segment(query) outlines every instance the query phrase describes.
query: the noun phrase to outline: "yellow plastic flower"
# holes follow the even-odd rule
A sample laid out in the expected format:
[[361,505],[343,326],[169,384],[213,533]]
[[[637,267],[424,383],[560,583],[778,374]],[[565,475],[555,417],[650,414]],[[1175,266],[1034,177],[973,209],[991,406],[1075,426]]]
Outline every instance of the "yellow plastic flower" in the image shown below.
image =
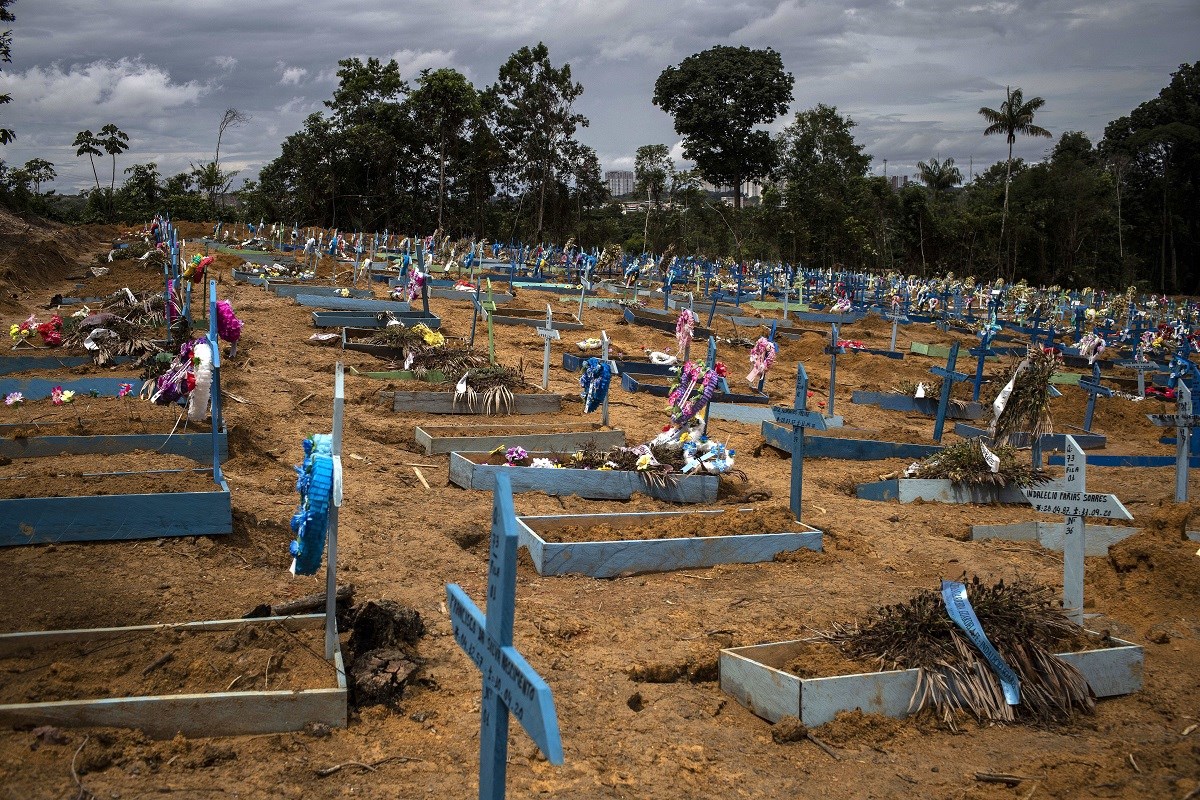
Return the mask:
[[424,342],[430,346],[441,346],[445,344],[445,339],[444,335],[431,329],[423,323],[419,323],[412,329],[421,335]]
[[63,403],[72,403],[76,395],[76,392],[72,390],[63,390],[61,398]]
[[639,471],[648,469],[651,464],[651,458],[650,454],[642,454],[637,461],[636,466]]
[[16,324],[12,324],[9,332],[10,336],[13,340],[17,340],[20,336],[20,327]]

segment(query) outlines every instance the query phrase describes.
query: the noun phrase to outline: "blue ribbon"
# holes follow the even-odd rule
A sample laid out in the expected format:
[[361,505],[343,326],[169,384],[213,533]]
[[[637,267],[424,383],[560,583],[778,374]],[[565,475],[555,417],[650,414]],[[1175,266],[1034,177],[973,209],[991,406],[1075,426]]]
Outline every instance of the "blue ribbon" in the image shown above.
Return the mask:
[[1004,660],[987,638],[968,598],[965,585],[960,582],[942,580],[942,598],[948,614],[954,622],[967,636],[988,662],[1000,681],[1007,705],[1018,705],[1020,701],[1020,679]]

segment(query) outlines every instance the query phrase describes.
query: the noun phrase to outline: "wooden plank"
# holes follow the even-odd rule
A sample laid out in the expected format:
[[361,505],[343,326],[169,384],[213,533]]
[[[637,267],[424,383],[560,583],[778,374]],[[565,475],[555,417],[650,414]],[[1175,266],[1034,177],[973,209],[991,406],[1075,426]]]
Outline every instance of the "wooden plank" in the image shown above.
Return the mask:
[[65,375],[60,379],[34,378],[7,378],[0,381],[0,394],[6,395],[12,392],[21,392],[28,401],[37,401],[49,398],[53,388],[60,386],[65,390],[75,391],[79,395],[88,395],[92,390],[102,395],[116,396],[122,384],[128,383],[137,386],[142,385],[142,380],[136,376],[118,377],[80,377]]
[[[853,390],[851,403],[877,406],[884,409],[908,412],[916,412],[932,417],[937,415],[938,399],[933,397],[913,397],[892,392],[877,392]],[[964,404],[952,403],[947,406],[946,417],[950,419],[963,419],[972,420],[981,418],[984,412],[979,402],[968,402]]]
[[[907,716],[918,670],[913,669],[828,677],[800,678],[779,668],[803,656],[806,641],[793,641],[723,649],[719,655],[720,687],[757,715],[773,723],[785,716],[797,716],[806,726],[817,726],[833,720],[838,713],[857,709],[896,718]],[[1132,643],[1114,639],[1117,646],[1089,651],[1061,653],[1056,655],[1080,670],[1098,698],[1137,692],[1142,686],[1143,648]]]
[[602,430],[600,426],[585,423],[577,426],[562,425],[522,426],[510,428],[509,433],[499,436],[449,436],[446,431],[461,432],[461,427],[426,427],[418,426],[413,430],[416,443],[429,455],[457,452],[489,452],[500,446],[520,446],[527,450],[548,451],[568,451],[577,449],[592,441],[600,448],[624,447],[626,439],[624,430]]
[[[811,458],[830,458],[848,460],[882,460],[894,458],[922,459],[942,450],[943,446],[814,435],[808,435],[805,440],[805,456]],[[775,424],[773,420],[764,422],[760,428],[766,444],[787,453],[791,452],[792,432],[789,428]]]
[[[1149,468],[1176,467],[1176,456],[1123,455],[1089,454],[1086,458],[1086,464],[1091,466],[1110,467],[1134,467]],[[1060,455],[1048,456],[1047,463],[1053,466],[1062,466],[1064,462],[1064,457]],[[1189,461],[1189,468],[1200,468],[1200,456],[1190,456]]]
[[[442,287],[431,287],[428,295],[432,298],[469,302],[473,301],[474,293],[468,291]],[[503,304],[513,301],[512,293],[493,291],[491,297],[493,302],[497,304]],[[487,295],[486,290],[480,293],[480,301],[486,301]]]
[[301,294],[320,297],[347,297],[359,299],[375,298],[372,290],[330,286],[320,286],[308,284],[288,283],[282,283],[269,280],[267,284],[269,291],[280,297],[295,297]]
[[[773,412],[769,406],[752,406],[724,403],[709,403],[709,418],[743,423],[753,425],[757,425],[767,422],[773,422],[774,418]],[[790,443],[791,434],[790,429],[787,434],[788,439]]]
[[[674,319],[666,315],[654,315],[643,309],[635,309],[627,307],[624,311],[623,317],[627,323],[654,328],[674,335],[676,324]],[[710,329],[698,325],[694,328],[693,335],[695,340],[702,341],[716,334]]]
[[[39,370],[53,370],[83,366],[92,363],[92,359],[88,356],[49,355],[31,355],[0,356],[0,375],[7,375],[21,372]],[[118,358],[116,363],[126,363],[129,359],[123,356]]]
[[[529,311],[522,309],[515,309],[502,312],[492,312],[491,317],[494,324],[500,325],[523,326],[538,328],[544,328],[546,321],[545,313],[534,311]],[[554,316],[551,327],[555,330],[581,330],[585,326],[572,314],[559,314]]]
[[408,302],[338,297],[325,297],[309,294],[300,294],[295,296],[296,303],[302,306],[334,310],[362,311],[383,312],[381,311],[406,312],[412,310]]
[[[654,396],[667,397],[670,391],[670,386],[666,383],[656,381],[654,376],[637,376],[624,371],[621,375],[621,387],[630,392],[645,392]],[[770,399],[768,395],[754,390],[749,390],[744,393],[714,391],[711,401],[726,403],[769,403]]]
[[957,504],[981,504],[1002,503],[1028,505],[1027,501],[1018,487],[1011,485],[1003,487],[957,484],[947,479],[925,479],[910,478],[874,482],[857,485],[856,494],[857,499],[880,501],[897,499],[902,503],[910,503],[916,500]]
[[[48,457],[63,454],[122,454],[140,450],[184,456],[199,462],[211,462],[213,455],[213,433],[176,433],[172,434],[135,434],[78,436],[74,435],[13,438],[0,438],[0,456],[11,458]],[[226,432],[218,432],[217,437],[219,457],[222,463],[228,459],[228,437]]]
[[[382,392],[381,396],[390,398],[393,411],[445,414],[484,414],[484,410],[478,407],[472,411],[463,403],[455,404],[453,392],[395,391],[397,392]],[[556,394],[516,394],[513,400],[512,414],[526,414],[551,413],[561,411],[562,395]]]
[[[756,563],[771,560],[780,553],[803,549],[822,550],[822,532],[801,523],[795,523],[795,531],[759,534],[685,537],[648,540],[626,540],[558,543],[545,541],[538,533],[569,525],[587,526],[604,525],[620,527],[653,526],[658,520],[679,518],[680,512],[667,513],[562,515],[555,517],[518,517],[518,531],[521,543],[529,549],[539,575],[581,574],[597,578],[608,578],[634,574],[710,567],[721,564]],[[699,512],[687,515],[700,520],[715,512]]]
[[[1107,438],[1104,434],[1081,433],[1071,434],[1081,448],[1086,449],[1101,449],[1105,447]],[[1066,447],[1065,434],[1044,434],[1041,438],[1041,444],[1043,451],[1049,452],[1053,451],[1062,452]],[[959,422],[955,426],[954,432],[964,438],[986,437],[986,429]],[[1009,443],[1018,448],[1029,447],[1031,438],[1028,432],[1020,432],[1009,435]]]
[[[370,329],[382,329],[387,323],[379,318],[379,312],[355,311],[317,311],[312,314],[314,327],[344,327]],[[398,320],[407,326],[412,326],[422,323],[435,330],[440,328],[440,320],[438,316],[417,311],[408,312],[390,312]]]
[[575,495],[588,499],[628,499],[636,492],[669,502],[686,503],[715,502],[720,479],[714,475],[690,475],[681,477],[665,486],[657,486],[645,481],[637,472],[616,470],[591,470],[564,468],[546,469],[541,468],[496,466],[476,463],[460,453],[451,453],[450,482],[467,489],[495,490],[495,474],[502,469],[510,478],[513,492],[540,491],[550,495]]
[[[1065,534],[1065,523],[1031,521],[1002,525],[975,525],[971,527],[971,540],[976,541],[999,539],[1013,541],[1035,541],[1045,548],[1062,553]],[[1106,557],[1111,546],[1139,532],[1137,528],[1085,524],[1085,557]]]
[[[332,673],[329,688],[288,691],[249,691],[127,697],[0,705],[0,725],[7,727],[49,725],[64,727],[121,727],[141,730],[153,738],[168,739],[180,733],[189,737],[203,737],[266,734],[300,730],[314,722],[344,728],[347,722],[347,686],[341,648],[335,645],[334,660],[329,663]],[[0,635],[0,653],[22,652],[59,641],[80,641],[118,637],[167,628],[186,630],[228,630],[264,624],[285,625],[291,629],[302,627],[323,627],[325,615],[306,615],[285,619],[227,620],[171,626],[147,626]]]
[[232,533],[231,501],[227,485],[216,491],[170,493],[0,499],[0,547],[44,543],[125,540],[177,536],[220,535]]
[[[396,380],[419,380],[433,384],[443,383],[448,379],[441,371],[435,370],[426,372],[423,377],[418,377],[413,370],[365,371],[360,371],[351,366],[348,371],[352,374],[372,379],[389,381]],[[373,353],[373,350],[364,350],[363,352]],[[358,349],[347,346],[347,349]]]
[[[613,359],[617,366],[617,374],[629,373],[633,374],[671,376],[673,369],[678,369],[677,365],[655,364],[646,360],[624,359]],[[562,361],[563,368],[573,372],[580,371],[583,367],[583,363],[590,357],[600,357],[600,349],[586,353],[578,355],[570,352],[563,352]]]

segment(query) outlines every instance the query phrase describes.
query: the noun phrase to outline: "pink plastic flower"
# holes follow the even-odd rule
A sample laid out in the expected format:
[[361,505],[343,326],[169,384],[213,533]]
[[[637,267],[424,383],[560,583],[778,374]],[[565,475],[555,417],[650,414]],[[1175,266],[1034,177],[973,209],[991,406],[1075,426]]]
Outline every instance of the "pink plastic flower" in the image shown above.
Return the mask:
[[5,396],[5,404],[9,406],[17,405],[18,406],[24,403],[24,398],[20,391],[14,391]]
[[119,386],[118,394],[118,398],[122,398],[132,393],[133,387],[132,383],[124,383]]
[[54,405],[62,405],[64,401],[63,396],[63,390],[61,386],[57,386],[52,389],[50,399]]

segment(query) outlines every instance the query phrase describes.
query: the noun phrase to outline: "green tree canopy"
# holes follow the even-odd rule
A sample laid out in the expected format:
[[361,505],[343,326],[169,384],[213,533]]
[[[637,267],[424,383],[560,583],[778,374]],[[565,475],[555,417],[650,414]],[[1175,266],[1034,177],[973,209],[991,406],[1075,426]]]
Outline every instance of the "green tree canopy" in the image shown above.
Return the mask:
[[649,195],[654,205],[658,207],[662,195],[667,188],[674,173],[674,165],[671,159],[668,146],[664,144],[652,144],[639,147],[635,155],[635,191],[640,195]]
[[532,232],[534,240],[540,238],[545,226],[545,209],[548,192],[559,174],[569,173],[571,147],[577,128],[589,126],[589,119],[573,110],[573,105],[583,92],[583,85],[573,81],[569,63],[557,69],[550,63],[548,47],[540,42],[532,48],[526,46],[511,55],[500,69],[497,82],[487,90],[485,100],[493,131],[511,166],[509,184],[523,194],[532,191],[536,204],[536,223]]
[[742,183],[768,176],[776,159],[769,133],[754,128],[772,121],[785,112],[792,99],[793,76],[785,71],[780,53],[770,48],[762,50],[720,45],[685,58],[678,66],[669,67],[660,74],[655,84],[653,103],[673,116],[675,129],[683,138],[685,156],[695,162],[700,172],[713,183],[733,186],[735,206],[741,208]]

